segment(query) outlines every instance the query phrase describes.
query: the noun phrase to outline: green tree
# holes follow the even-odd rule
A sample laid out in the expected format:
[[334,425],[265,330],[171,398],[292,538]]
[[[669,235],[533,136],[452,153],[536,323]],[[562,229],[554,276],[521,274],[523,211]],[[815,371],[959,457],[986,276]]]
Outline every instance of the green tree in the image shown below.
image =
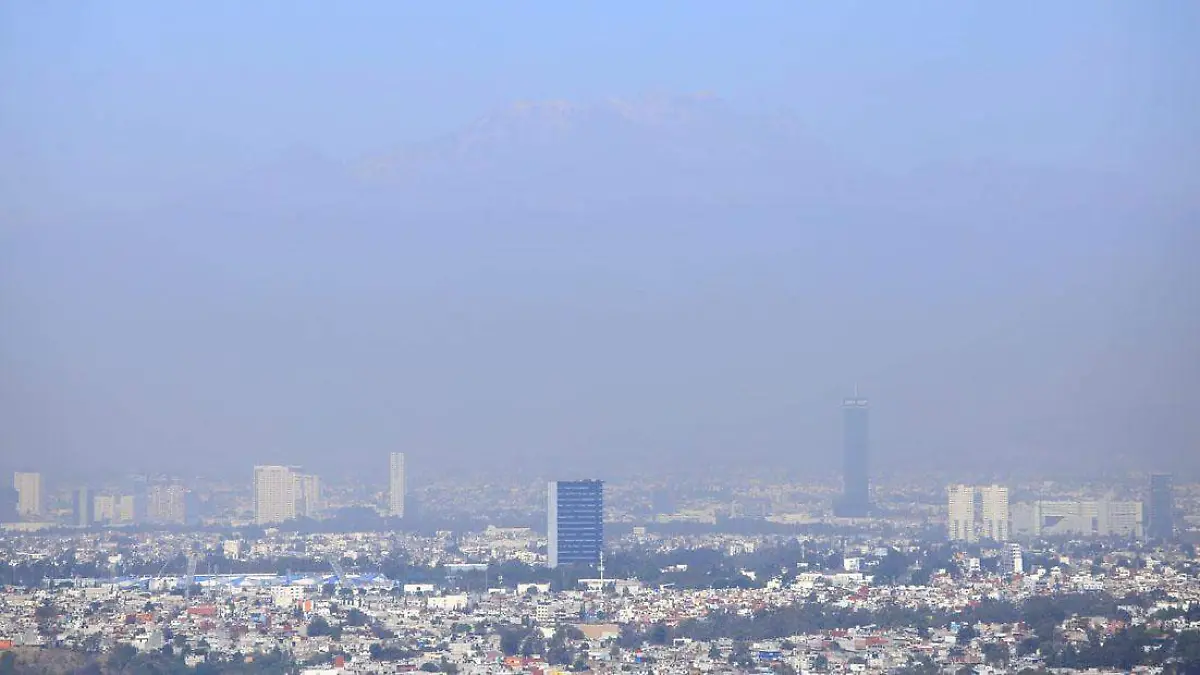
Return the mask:
[[309,637],[330,636],[334,631],[326,619],[320,616],[316,616],[310,621],[306,632]]
[[1011,655],[1009,646],[1005,643],[1001,642],[990,642],[982,646],[982,654],[986,663],[993,666],[1006,666],[1010,659]]
[[920,654],[915,656],[911,656],[905,666],[900,669],[897,675],[939,675],[940,669],[930,656],[925,654]]
[[1176,636],[1174,648],[1174,658],[1178,661],[1179,671],[1182,675],[1200,675],[1200,631],[1191,630],[1181,632]]
[[512,656],[517,655],[520,651],[523,643],[529,633],[529,629],[522,627],[503,627],[499,629],[501,651],[502,650],[506,656]]
[[663,622],[656,622],[651,628],[648,634],[648,641],[654,645],[666,645],[671,639],[670,631],[667,625]]
[[114,647],[109,654],[107,660],[108,669],[114,672],[119,672],[129,665],[137,655],[137,650],[131,645],[122,643]]

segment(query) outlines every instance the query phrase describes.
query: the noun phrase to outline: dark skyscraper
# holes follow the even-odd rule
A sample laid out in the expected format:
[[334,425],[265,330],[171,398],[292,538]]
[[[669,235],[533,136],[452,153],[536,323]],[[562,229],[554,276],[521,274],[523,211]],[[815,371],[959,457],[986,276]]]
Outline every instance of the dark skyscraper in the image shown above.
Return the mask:
[[870,511],[869,488],[869,409],[867,398],[860,396],[856,386],[853,397],[844,399],[842,404],[843,424],[843,494],[835,508],[836,515],[843,517],[866,517]]
[[556,567],[561,564],[581,563],[594,565],[599,563],[603,544],[603,482],[598,480],[583,480],[579,481],[550,481],[548,488],[548,544],[549,566]]
[[73,507],[74,525],[78,527],[89,527],[95,522],[93,495],[90,489],[84,487],[76,489],[73,493]]
[[1174,534],[1174,505],[1172,476],[1168,474],[1153,474],[1150,478],[1150,486],[1147,535],[1150,539],[1171,539]]

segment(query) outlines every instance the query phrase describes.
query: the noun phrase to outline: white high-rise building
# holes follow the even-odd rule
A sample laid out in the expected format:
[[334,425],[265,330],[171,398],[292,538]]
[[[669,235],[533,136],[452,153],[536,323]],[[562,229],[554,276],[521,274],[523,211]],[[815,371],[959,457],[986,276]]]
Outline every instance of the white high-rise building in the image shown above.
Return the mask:
[[174,483],[172,484],[161,484],[151,487],[148,495],[147,516],[151,521],[160,523],[183,524],[186,520],[186,491],[182,485]]
[[960,485],[951,485],[948,490],[948,538],[953,541],[977,542],[982,538],[1005,543],[1011,538],[1011,517],[1009,509],[1008,487],[996,485],[982,486]]
[[254,506],[255,522],[260,525],[281,523],[296,518],[296,482],[292,469],[286,466],[272,465],[263,465],[254,467]]
[[1024,517],[1021,530],[1023,534],[1034,536],[1115,536],[1125,538],[1140,538],[1144,536],[1143,525],[1143,503],[1138,501],[1112,501],[1106,500],[1060,501],[1042,500],[1022,505],[1021,512]]
[[40,473],[24,472],[14,472],[13,485],[18,494],[18,502],[17,506],[18,514],[24,516],[39,516],[43,514],[44,506],[42,484],[42,477]]
[[952,541],[974,542],[978,540],[978,533],[975,525],[976,521],[976,491],[974,487],[969,485],[951,485],[948,490],[948,538]]
[[1013,543],[1009,543],[1005,548],[1000,561],[1001,572],[1005,574],[1023,574],[1023,561],[1022,552],[1019,544]]
[[296,514],[300,517],[315,518],[319,516],[323,508],[323,504],[321,500],[320,481],[318,476],[310,474],[293,474],[295,482]]
[[94,519],[100,523],[112,523],[116,518],[116,498],[110,494],[96,494],[93,499]]
[[393,517],[404,517],[405,513],[406,487],[405,454],[401,452],[394,452],[390,454],[389,479],[389,515]]
[[1007,486],[991,485],[978,487],[981,501],[982,536],[995,542],[1007,542],[1011,537],[1011,517],[1009,507],[1009,495]]
[[1099,534],[1106,536],[1117,536],[1129,538],[1140,538],[1144,535],[1143,528],[1143,503],[1138,501],[1105,501],[1099,502],[1098,509],[1099,513],[1098,526]]
[[137,521],[139,511],[137,503],[137,497],[134,495],[123,495],[117,498],[115,505],[115,516],[114,521],[118,523],[127,524],[133,523]]

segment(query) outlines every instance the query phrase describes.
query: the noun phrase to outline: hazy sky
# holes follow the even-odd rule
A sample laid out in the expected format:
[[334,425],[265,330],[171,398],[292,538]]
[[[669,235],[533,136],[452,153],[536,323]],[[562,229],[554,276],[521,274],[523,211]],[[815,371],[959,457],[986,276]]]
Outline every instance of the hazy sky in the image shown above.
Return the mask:
[[[0,14],[0,464],[63,472],[115,467],[246,472],[254,462],[295,462],[327,471],[381,469],[390,450],[410,451],[414,467],[495,466],[572,474],[623,470],[639,461],[767,461],[792,471],[836,466],[839,398],[858,380],[874,401],[874,447],[881,466],[1070,464],[1088,459],[1183,466],[1200,456],[1197,407],[1190,397],[1198,376],[1196,280],[1200,138],[1200,7],[1191,2],[1079,2],[1043,3],[411,3],[379,2],[3,3]],[[518,101],[569,101],[571,106],[513,107]],[[394,174],[382,181],[363,177],[381,162]]]

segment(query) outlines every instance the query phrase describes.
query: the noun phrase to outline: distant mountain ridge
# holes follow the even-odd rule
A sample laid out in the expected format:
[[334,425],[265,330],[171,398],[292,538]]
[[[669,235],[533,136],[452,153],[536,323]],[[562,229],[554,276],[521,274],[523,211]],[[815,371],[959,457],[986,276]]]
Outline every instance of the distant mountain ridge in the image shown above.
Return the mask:
[[626,199],[682,199],[742,201],[780,196],[780,192],[796,188],[782,179],[820,164],[827,170],[807,177],[829,176],[832,154],[787,126],[739,112],[715,96],[699,95],[606,100],[595,104],[555,101],[518,103],[484,116],[455,134],[366,158],[350,167],[355,176],[370,185],[414,191],[413,197],[424,200],[443,191],[467,192],[482,199],[533,203],[619,202]]

